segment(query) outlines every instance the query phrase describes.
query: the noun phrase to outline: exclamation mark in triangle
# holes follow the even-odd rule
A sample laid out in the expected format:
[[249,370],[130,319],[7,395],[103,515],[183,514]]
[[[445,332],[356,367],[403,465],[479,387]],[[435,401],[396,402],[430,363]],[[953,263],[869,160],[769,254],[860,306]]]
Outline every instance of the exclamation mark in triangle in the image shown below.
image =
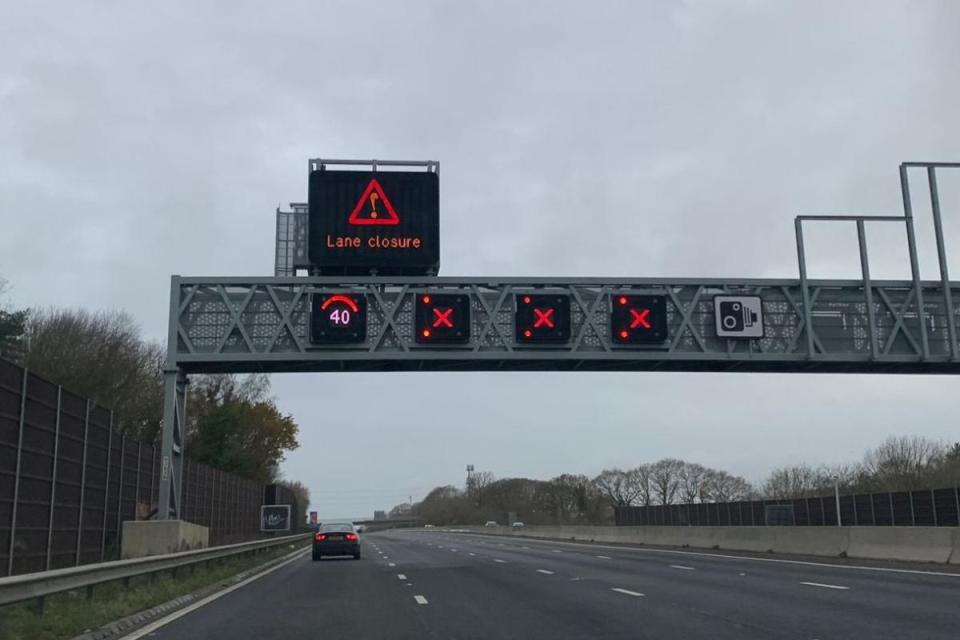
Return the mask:
[[347,221],[352,225],[397,225],[401,221],[377,179],[371,179]]

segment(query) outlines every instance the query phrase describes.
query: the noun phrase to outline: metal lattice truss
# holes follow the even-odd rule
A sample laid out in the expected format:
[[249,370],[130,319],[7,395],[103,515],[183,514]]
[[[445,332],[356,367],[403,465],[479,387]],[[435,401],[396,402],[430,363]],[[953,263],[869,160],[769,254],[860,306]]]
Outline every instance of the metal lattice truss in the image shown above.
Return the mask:
[[[171,304],[175,366],[186,372],[321,371],[358,370],[619,370],[909,372],[960,372],[956,346],[951,347],[947,307],[941,282],[881,281],[807,281],[808,314],[803,308],[804,292],[797,280],[506,279],[450,278],[229,278],[209,279],[174,277]],[[571,340],[567,345],[546,347],[517,344],[514,339],[515,295],[533,292],[565,293],[571,297]],[[424,293],[466,293],[471,299],[471,340],[466,346],[418,345],[414,339],[414,295]],[[316,346],[309,342],[310,299],[313,294],[343,292],[367,298],[367,341],[358,345]],[[610,296],[621,293],[666,295],[669,337],[662,345],[622,346],[610,340]],[[758,295],[762,297],[764,338],[729,339],[716,336],[713,297],[720,294]],[[917,286],[922,290],[922,309],[917,306]],[[956,324],[958,309],[951,309]]]

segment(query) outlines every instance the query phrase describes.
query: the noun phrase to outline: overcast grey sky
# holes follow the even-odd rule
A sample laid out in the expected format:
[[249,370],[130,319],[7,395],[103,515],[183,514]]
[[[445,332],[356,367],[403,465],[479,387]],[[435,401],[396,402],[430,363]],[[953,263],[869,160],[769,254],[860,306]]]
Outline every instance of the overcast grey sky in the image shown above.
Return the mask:
[[[318,156],[441,160],[441,275],[511,275],[796,277],[792,216],[828,212],[899,213],[898,162],[905,160],[960,160],[960,2],[878,2],[666,1],[662,2],[552,2],[194,2],[2,3],[0,9],[0,271],[14,286],[11,300],[22,307],[56,305],[129,310],[153,339],[165,337],[169,275],[269,275],[272,271],[275,206],[306,199],[306,158]],[[677,456],[757,479],[780,463],[850,461],[891,433],[956,439],[957,381],[952,378],[719,374],[460,374],[274,375],[276,401],[301,424],[301,446],[282,467],[287,476],[308,483],[323,517],[362,515],[422,495],[436,484],[462,484],[466,463],[502,476],[548,477]],[[854,231],[810,228],[813,276],[854,277],[858,268]],[[894,229],[870,230],[872,268],[876,277],[903,277],[907,272],[903,237]],[[942,184],[952,271],[960,274],[959,176]],[[924,277],[935,276],[936,257],[922,188],[916,193]]]

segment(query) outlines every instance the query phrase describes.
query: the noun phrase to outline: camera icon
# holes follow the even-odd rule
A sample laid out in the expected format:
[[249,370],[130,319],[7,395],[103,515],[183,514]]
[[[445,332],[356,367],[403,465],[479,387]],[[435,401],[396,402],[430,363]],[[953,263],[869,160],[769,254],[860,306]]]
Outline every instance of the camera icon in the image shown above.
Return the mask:
[[753,310],[746,308],[738,301],[723,301],[719,303],[719,312],[721,325],[724,330],[732,332],[741,332],[746,328],[754,326],[758,321],[758,315]]

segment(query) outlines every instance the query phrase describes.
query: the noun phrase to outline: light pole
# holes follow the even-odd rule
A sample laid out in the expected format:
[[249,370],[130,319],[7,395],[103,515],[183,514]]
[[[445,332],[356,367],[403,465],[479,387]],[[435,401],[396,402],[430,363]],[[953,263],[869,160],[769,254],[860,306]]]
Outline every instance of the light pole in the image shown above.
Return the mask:
[[841,515],[840,503],[839,484],[839,476],[833,476],[835,492],[835,501],[837,524],[838,528],[842,526]]

